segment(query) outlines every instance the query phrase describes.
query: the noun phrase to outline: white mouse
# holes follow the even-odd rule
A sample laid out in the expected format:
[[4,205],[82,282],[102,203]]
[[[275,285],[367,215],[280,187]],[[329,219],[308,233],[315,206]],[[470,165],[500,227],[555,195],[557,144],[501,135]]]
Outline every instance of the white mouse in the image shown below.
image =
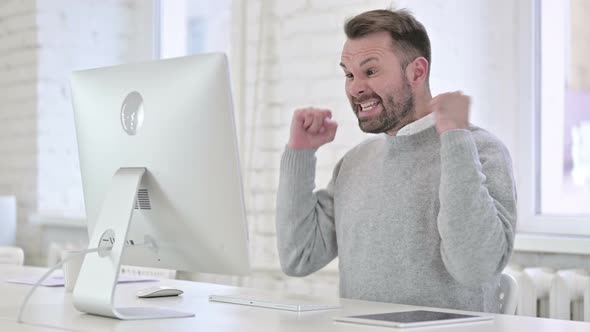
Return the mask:
[[156,286],[152,287],[146,288],[137,292],[137,297],[142,298],[149,298],[162,297],[177,296],[183,293],[183,291],[175,288],[164,286]]

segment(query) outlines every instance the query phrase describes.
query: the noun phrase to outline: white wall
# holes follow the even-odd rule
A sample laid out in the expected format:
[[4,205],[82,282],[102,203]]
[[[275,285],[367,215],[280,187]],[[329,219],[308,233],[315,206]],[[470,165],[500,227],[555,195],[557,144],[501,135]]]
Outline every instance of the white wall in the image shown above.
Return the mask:
[[152,58],[151,2],[139,0],[79,1],[62,0],[44,1],[21,1],[13,0],[0,3],[0,195],[16,195],[18,202],[18,231],[17,244],[25,249],[27,264],[43,264],[44,252],[40,246],[41,236],[38,226],[29,222],[29,214],[83,216],[83,205],[74,126],[70,101],[69,76],[72,70],[90,68]]
[[39,44],[37,70],[38,79],[37,83],[38,119],[37,125],[38,155],[38,214],[65,214],[76,217],[85,216],[72,109],[71,105],[69,81],[71,71],[117,64],[133,61],[151,59],[153,54],[151,47],[152,32],[146,23],[149,23],[149,13],[142,12],[148,1],[64,1],[38,1],[36,11],[37,39]]
[[[39,46],[36,35],[36,16],[35,1],[26,1],[12,1],[4,3],[0,6],[0,195],[17,195],[18,209],[17,244],[32,243],[39,242],[36,233],[26,225],[26,214],[37,207],[37,141],[36,137],[37,127],[37,67]],[[36,247],[33,251],[39,251]]]
[[515,0],[408,0],[396,2],[401,6],[409,7],[426,27],[431,39],[433,60],[431,82],[433,95],[449,91],[461,90],[472,97],[471,119],[474,124],[481,126],[495,134],[506,144],[513,155],[516,148],[515,136],[518,99],[518,88],[520,83],[517,77],[517,67],[518,63],[517,44],[518,15]]

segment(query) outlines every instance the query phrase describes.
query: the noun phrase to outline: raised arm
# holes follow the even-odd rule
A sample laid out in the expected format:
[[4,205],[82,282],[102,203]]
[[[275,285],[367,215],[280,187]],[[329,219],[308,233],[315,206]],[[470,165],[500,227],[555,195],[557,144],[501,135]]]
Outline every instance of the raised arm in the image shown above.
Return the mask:
[[490,279],[496,274],[500,273],[507,263],[512,252],[516,225],[516,193],[510,156],[504,145],[493,136],[482,130],[471,130],[468,125],[470,98],[459,91],[437,95],[430,103],[435,115],[437,130],[440,134],[441,148],[440,154],[441,170],[439,194],[440,208],[437,222],[441,241],[441,255],[448,272],[457,280],[466,285],[477,286]]
[[333,192],[333,186],[339,165],[335,169],[334,177],[326,189],[315,191],[315,172],[316,164],[315,151],[321,146],[333,140],[337,129],[336,123],[330,120],[332,112],[325,110],[308,108],[295,111],[291,127],[291,135],[289,143],[282,157],[281,162],[279,185],[277,196],[277,210],[276,221],[278,248],[281,266],[286,275],[297,276],[304,276],[319,270],[337,256],[336,237],[334,223]]
[[516,225],[516,194],[510,157],[506,148],[498,140],[485,138],[492,136],[486,133],[477,143],[473,133],[469,129],[448,131],[441,135],[441,178],[439,191],[440,209],[438,217],[438,227],[441,239],[441,254],[447,270],[457,280],[466,285],[477,285],[483,283],[502,271],[509,259],[512,252]]

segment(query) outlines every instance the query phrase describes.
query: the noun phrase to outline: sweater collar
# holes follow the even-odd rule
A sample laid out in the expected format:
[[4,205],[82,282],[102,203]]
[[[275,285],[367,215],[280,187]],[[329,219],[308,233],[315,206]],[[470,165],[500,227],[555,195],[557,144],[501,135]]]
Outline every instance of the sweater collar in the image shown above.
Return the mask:
[[412,135],[422,131],[434,125],[435,124],[434,113],[429,113],[429,114],[413,122],[408,124],[400,129],[395,136],[401,136]]

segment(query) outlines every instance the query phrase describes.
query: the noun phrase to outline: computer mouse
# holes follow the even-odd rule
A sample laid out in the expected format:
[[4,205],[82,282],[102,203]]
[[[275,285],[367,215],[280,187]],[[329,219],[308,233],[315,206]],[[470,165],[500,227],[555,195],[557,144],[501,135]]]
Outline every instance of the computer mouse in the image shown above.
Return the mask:
[[137,292],[137,297],[142,298],[149,298],[162,297],[177,296],[183,293],[183,291],[175,288],[164,286],[156,286],[152,287],[146,288]]

